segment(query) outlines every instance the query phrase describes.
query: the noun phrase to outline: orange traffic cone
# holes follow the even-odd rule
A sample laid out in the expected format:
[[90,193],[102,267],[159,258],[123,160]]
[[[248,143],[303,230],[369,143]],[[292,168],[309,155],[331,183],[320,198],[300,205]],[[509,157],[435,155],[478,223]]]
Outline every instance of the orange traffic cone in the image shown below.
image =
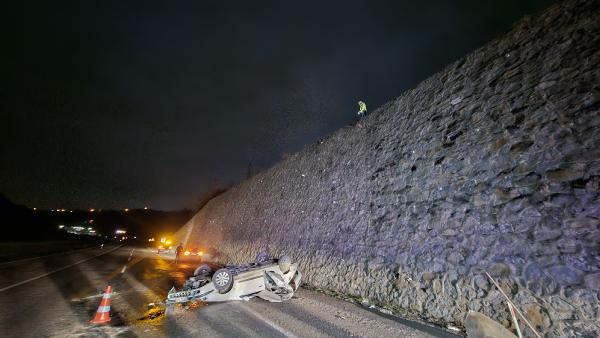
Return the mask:
[[111,286],[108,286],[103,296],[100,304],[96,313],[95,318],[89,322],[96,324],[101,324],[109,322],[111,319],[109,315],[110,313],[110,302]]

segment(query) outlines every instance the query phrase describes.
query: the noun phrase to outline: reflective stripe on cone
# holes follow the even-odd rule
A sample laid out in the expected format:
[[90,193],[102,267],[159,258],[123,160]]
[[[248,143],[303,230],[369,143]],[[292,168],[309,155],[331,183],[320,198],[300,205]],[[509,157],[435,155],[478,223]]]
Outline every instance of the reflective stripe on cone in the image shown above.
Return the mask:
[[95,316],[90,322],[96,324],[101,324],[109,322],[111,320],[110,315],[110,302],[111,286],[108,286],[104,295],[103,295],[102,299]]

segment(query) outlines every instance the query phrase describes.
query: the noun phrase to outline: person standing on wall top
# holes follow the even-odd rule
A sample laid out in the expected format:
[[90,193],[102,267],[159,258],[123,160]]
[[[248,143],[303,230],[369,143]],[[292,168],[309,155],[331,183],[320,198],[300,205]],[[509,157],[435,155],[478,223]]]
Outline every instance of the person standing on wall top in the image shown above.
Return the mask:
[[359,117],[364,117],[366,115],[367,111],[366,103],[362,101],[358,101],[359,109],[358,113]]

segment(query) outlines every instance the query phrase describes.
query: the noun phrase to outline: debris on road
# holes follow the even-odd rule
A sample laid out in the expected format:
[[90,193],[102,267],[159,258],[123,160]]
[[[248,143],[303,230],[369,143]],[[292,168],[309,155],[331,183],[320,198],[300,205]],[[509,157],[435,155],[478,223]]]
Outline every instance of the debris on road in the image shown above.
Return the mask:
[[150,309],[143,315],[143,316],[137,319],[138,321],[147,322],[151,322],[160,319],[164,316],[165,312],[165,308],[158,307],[154,307]]
[[393,312],[391,310],[384,308],[379,308],[379,311],[382,313],[390,315],[393,315]]
[[447,325],[447,329],[451,331],[458,332],[462,331],[457,327],[452,325]]

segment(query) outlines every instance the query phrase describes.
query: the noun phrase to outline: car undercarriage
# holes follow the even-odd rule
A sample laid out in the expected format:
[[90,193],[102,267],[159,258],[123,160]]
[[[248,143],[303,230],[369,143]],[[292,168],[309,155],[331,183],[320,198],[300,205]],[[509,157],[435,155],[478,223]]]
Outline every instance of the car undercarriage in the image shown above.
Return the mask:
[[256,262],[242,265],[229,265],[214,271],[208,264],[203,264],[197,267],[193,274],[185,283],[182,290],[178,292],[173,288],[169,291],[166,302],[167,305],[187,302],[197,300],[208,302],[213,302],[239,300],[248,300],[254,297],[258,297],[273,302],[279,302],[291,299],[301,282],[302,275],[297,268],[297,263],[292,263],[289,256],[283,256],[278,259],[270,259],[264,255],[259,254]]

